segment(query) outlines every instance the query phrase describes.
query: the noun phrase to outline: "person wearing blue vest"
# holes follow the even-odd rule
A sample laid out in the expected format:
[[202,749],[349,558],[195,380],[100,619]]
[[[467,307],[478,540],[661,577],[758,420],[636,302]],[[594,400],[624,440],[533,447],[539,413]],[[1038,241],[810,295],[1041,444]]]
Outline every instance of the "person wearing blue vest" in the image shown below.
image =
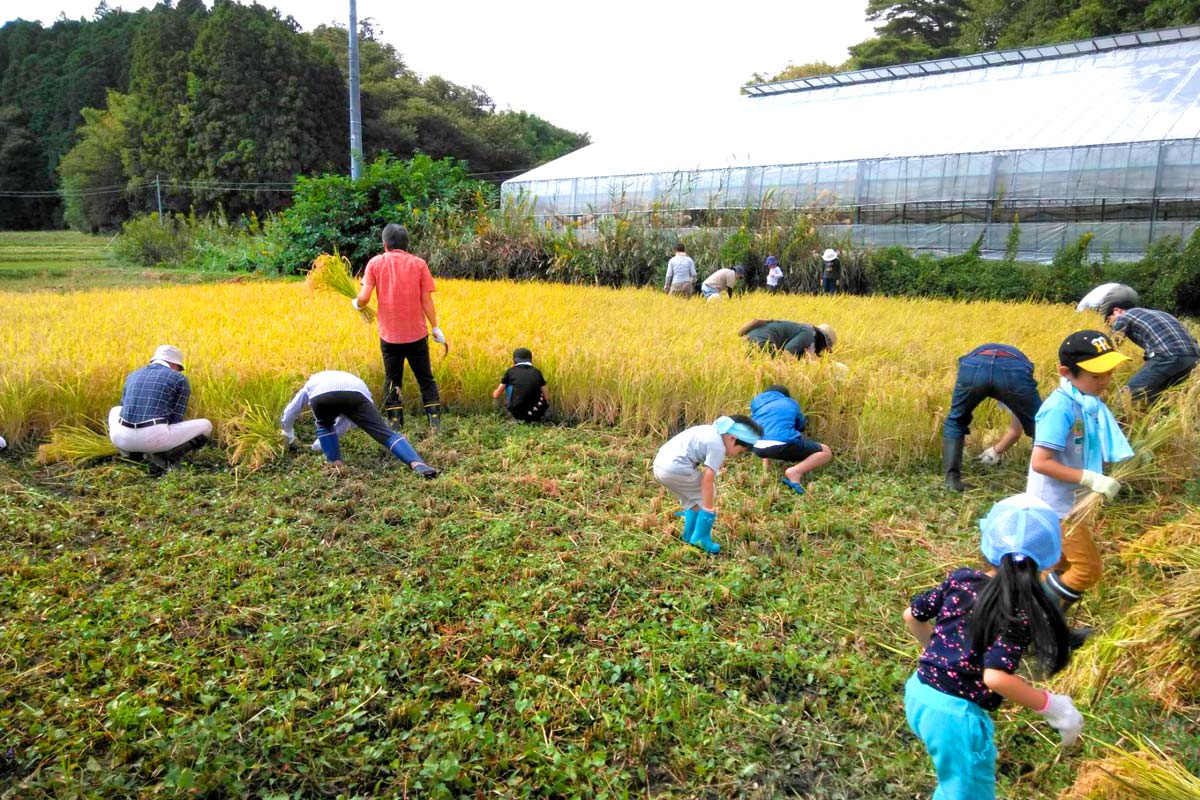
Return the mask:
[[984,464],[997,464],[1005,450],[1019,439],[1022,431],[1032,438],[1034,434],[1034,420],[1041,403],[1031,361],[1015,346],[987,342],[960,358],[951,405],[943,426],[943,470],[946,487],[958,493],[966,488],[961,479],[964,446],[974,411],[985,399],[992,398],[1002,404],[1011,414],[1010,426],[998,442],[979,456]]
[[806,491],[801,481],[804,475],[828,463],[832,458],[832,450],[826,445],[805,436],[807,421],[799,405],[790,395],[786,387],[779,385],[772,385],[752,399],[750,406],[751,418],[763,428],[762,438],[754,445],[753,453],[764,460],[764,465],[771,460],[796,462],[786,469],[780,482],[800,496]]

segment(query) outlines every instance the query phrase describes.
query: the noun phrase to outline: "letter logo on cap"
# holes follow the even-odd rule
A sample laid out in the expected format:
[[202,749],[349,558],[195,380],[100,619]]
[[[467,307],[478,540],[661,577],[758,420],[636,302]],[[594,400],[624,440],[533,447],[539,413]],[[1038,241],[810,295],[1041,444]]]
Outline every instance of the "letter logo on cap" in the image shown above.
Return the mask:
[[1111,347],[1107,338],[1102,336],[1101,337],[1097,337],[1091,340],[1091,342],[1096,349],[1098,353],[1103,353],[1109,351]]

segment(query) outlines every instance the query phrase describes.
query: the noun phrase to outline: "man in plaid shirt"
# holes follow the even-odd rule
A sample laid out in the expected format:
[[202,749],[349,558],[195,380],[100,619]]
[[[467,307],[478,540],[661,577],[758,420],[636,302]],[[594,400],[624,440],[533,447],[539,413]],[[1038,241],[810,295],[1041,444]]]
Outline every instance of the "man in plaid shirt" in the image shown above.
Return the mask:
[[1102,308],[1106,322],[1116,334],[1123,334],[1144,350],[1144,364],[1129,381],[1126,387],[1135,399],[1153,402],[1164,390],[1185,380],[1195,367],[1200,356],[1200,348],[1194,338],[1178,319],[1163,311],[1138,307],[1132,303],[1130,308],[1124,308],[1119,303],[1109,308]]
[[184,374],[183,358],[179,349],[167,344],[157,348],[150,364],[129,374],[125,380],[121,405],[110,409],[108,421],[110,439],[124,457],[142,453],[151,465],[160,470],[170,469],[187,453],[203,445],[212,431],[212,423],[206,419],[184,420],[190,393],[190,385]]

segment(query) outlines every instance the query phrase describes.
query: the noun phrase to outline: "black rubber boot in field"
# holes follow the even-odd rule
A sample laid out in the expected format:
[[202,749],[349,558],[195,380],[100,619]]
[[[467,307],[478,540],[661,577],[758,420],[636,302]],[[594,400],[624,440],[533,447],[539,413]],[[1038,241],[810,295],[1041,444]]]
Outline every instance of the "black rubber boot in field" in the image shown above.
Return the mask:
[[424,406],[425,411],[431,430],[435,432],[439,432],[441,423],[441,407],[439,403],[431,403]]
[[962,492],[966,487],[961,479],[965,438],[943,438],[943,471],[946,486],[953,492]]
[[[1070,608],[1081,599],[1082,593],[1072,590],[1062,583],[1060,574],[1051,570],[1046,576],[1042,583],[1043,589],[1048,597],[1057,604],[1065,619]],[[1094,633],[1094,629],[1087,627],[1069,628],[1068,637],[1069,646],[1072,651],[1078,650]]]
[[390,427],[397,431],[402,429],[404,424],[404,410],[402,405],[397,404],[385,406],[384,413]]

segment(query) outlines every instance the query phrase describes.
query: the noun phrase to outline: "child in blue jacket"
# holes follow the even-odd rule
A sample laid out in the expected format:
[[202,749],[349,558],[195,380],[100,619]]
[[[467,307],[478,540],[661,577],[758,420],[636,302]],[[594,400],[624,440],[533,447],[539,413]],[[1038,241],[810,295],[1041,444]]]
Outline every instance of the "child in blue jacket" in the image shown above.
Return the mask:
[[763,437],[754,445],[753,452],[766,463],[770,460],[798,462],[787,468],[780,481],[800,496],[806,492],[800,480],[804,475],[828,463],[832,458],[832,451],[828,446],[805,436],[807,421],[799,405],[790,395],[786,387],[779,385],[772,385],[751,400],[751,418],[763,428]]

